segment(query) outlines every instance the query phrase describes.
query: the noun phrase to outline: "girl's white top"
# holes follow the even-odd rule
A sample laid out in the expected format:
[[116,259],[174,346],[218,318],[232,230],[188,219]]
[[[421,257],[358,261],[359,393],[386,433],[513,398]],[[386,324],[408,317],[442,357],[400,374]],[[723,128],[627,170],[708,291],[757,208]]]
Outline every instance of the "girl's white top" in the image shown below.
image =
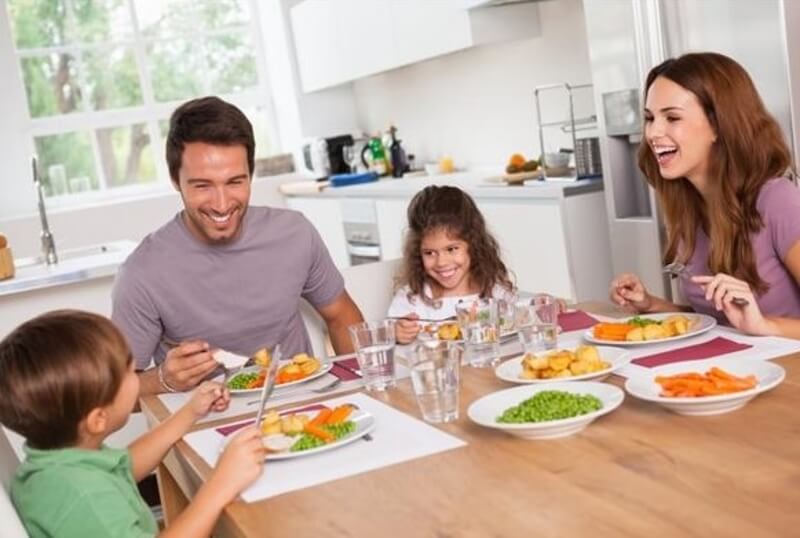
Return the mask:
[[[421,319],[440,320],[456,316],[455,306],[461,301],[470,301],[478,298],[479,294],[473,294],[462,296],[443,297],[437,300],[435,306],[428,305],[418,296],[413,296],[409,299],[408,294],[410,290],[409,286],[404,286],[395,293],[388,311],[388,317],[402,317],[415,312]],[[492,290],[491,297],[497,299],[502,299],[512,304],[516,301],[516,294],[512,291],[497,283]],[[424,288],[425,295],[430,296],[432,292],[427,283]]]

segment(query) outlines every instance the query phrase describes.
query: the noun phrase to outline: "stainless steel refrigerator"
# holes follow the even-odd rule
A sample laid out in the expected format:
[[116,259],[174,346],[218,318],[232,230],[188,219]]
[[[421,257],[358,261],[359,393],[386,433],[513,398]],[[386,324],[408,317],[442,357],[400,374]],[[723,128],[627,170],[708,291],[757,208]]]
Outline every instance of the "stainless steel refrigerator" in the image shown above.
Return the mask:
[[636,154],[641,136],[642,91],[648,71],[663,60],[691,51],[715,51],[733,57],[748,70],[768,108],[780,124],[796,161],[798,154],[797,130],[800,125],[800,0],[583,0],[599,130],[603,173],[612,249],[612,261],[615,274],[626,271],[638,273],[651,292],[671,298],[675,295],[669,281],[661,272],[664,231],[654,192],[646,183],[637,166]]

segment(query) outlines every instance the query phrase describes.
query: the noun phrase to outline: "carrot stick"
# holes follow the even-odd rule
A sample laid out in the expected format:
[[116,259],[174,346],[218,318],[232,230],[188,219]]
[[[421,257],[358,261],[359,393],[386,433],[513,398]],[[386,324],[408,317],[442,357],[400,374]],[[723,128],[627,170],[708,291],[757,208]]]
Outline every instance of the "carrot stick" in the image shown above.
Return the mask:
[[325,423],[329,416],[331,415],[332,411],[330,408],[324,407],[308,424],[315,426],[320,426]]
[[[317,437],[321,439],[327,443],[329,443],[335,440],[335,436],[317,425],[310,422],[304,426],[304,432],[308,433]],[[328,409],[329,413],[331,411]]]
[[344,422],[349,416],[353,410],[352,406],[348,405],[342,405],[337,407],[336,407],[327,419],[325,423],[328,424],[338,424]]

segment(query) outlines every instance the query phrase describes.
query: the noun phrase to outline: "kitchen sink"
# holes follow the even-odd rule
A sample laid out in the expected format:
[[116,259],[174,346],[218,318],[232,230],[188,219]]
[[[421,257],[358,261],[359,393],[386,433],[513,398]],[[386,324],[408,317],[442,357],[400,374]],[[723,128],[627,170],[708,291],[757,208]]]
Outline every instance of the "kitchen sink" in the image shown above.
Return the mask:
[[0,282],[0,296],[43,288],[88,280],[116,274],[118,268],[136,246],[134,241],[119,241],[71,249],[65,249],[58,252],[58,264],[46,265],[43,256],[19,259],[15,261],[16,272],[13,278]]

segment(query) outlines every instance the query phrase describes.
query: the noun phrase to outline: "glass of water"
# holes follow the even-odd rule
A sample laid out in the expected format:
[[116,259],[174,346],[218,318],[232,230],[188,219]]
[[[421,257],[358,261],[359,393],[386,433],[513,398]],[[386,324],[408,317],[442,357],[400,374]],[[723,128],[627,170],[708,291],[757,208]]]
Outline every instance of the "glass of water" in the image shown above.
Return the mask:
[[517,328],[520,341],[524,352],[533,354],[557,348],[558,328],[558,317],[560,306],[557,299],[551,296],[542,294],[536,296],[528,302],[517,303],[515,311],[515,324]]
[[458,321],[465,343],[465,362],[475,367],[486,367],[497,363],[500,359],[499,322],[498,302],[493,299],[478,299],[473,301],[463,301],[456,305],[456,312]]
[[438,341],[433,340],[420,343],[414,349],[411,366],[411,375],[413,388],[423,419],[434,423],[449,422],[458,419],[459,368],[463,352],[462,346],[450,341]]
[[358,361],[367,390],[375,390],[380,391],[396,386],[395,375],[394,352],[395,346],[395,320],[384,320],[376,322],[362,322],[349,327],[350,334],[357,356]]

